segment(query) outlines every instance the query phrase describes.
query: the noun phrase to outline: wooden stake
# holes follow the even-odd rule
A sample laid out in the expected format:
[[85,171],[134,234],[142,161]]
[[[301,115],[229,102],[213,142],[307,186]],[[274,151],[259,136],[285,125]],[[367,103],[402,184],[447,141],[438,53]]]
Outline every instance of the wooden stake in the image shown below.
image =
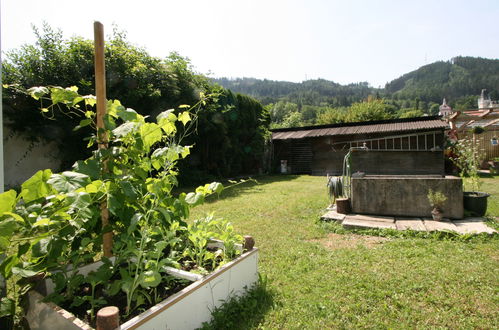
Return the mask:
[[[96,21],[94,24],[94,35],[95,57],[95,78],[96,98],[97,112],[96,116],[97,122],[97,129],[98,149],[106,149],[108,146],[108,136],[104,124],[104,117],[106,113],[107,102],[106,97],[105,66],[104,39],[104,29],[102,24]],[[103,233],[103,255],[107,257],[112,257],[113,233],[110,231]],[[109,222],[109,211],[107,207],[107,201],[103,201],[101,204],[101,220],[103,230],[108,230]],[[107,172],[107,165],[105,161],[102,169],[103,173]]]
[[244,240],[243,249],[246,253],[246,251],[251,251],[253,248],[255,244],[255,241],[253,237],[248,235],[246,235],[245,237],[244,235]]

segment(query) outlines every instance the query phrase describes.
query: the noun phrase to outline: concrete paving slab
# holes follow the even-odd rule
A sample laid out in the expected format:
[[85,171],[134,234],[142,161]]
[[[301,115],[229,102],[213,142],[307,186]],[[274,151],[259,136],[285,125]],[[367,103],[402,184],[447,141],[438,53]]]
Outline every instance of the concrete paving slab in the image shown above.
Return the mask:
[[394,223],[396,218],[387,216],[371,215],[351,214],[347,216],[349,217],[348,218],[357,220],[368,221],[381,222]]
[[431,219],[427,218],[423,218],[423,222],[425,227],[427,231],[445,231],[443,230],[459,232],[458,231],[457,226],[453,224],[453,223],[446,219],[441,221],[435,221]]
[[336,221],[340,222],[343,221],[346,215],[344,214],[340,214],[335,211],[328,211],[328,212],[321,216],[321,220],[328,221]]
[[395,218],[395,222],[397,230],[409,230],[422,231],[426,231],[426,228],[422,220],[418,218]]
[[460,234],[481,233],[485,233],[492,234],[498,232],[490,227],[482,220],[477,220],[481,218],[467,218],[462,220],[454,220],[453,223],[457,226],[457,230]]
[[354,217],[350,216],[346,216],[342,223],[343,227],[348,228],[369,228],[392,229],[396,229],[395,223],[391,223],[386,221],[373,221],[367,220],[357,219]]

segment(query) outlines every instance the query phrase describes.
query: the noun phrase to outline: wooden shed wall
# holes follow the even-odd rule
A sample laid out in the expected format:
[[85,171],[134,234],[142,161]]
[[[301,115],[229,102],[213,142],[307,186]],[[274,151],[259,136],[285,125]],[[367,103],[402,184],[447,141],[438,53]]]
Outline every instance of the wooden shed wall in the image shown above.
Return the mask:
[[[392,151],[377,150],[377,142],[373,145],[367,144],[370,150],[354,152],[352,158],[352,172],[361,171],[367,174],[384,175],[445,175],[443,150],[417,150],[415,137],[411,137],[401,141],[399,140],[384,142],[380,145],[380,149],[388,148],[405,149]],[[348,151],[349,146],[338,142],[366,139],[383,138],[383,134],[372,134],[367,137],[357,136],[324,137],[295,140],[280,140],[274,141],[274,167],[278,172],[280,160],[288,160],[288,165],[291,173],[305,173],[315,175],[340,175],[342,171],[344,158]],[[443,132],[438,132],[433,140],[425,142],[428,149],[443,144]],[[306,150],[310,150],[303,154],[301,158],[296,155],[302,150]],[[409,148],[413,150],[404,150]]]

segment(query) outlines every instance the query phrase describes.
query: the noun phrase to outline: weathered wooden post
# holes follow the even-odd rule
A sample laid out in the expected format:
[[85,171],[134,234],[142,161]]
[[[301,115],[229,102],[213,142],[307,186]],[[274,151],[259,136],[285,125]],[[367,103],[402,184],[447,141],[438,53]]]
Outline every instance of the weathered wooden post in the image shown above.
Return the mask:
[[255,244],[255,241],[253,237],[248,235],[245,235],[244,238],[243,250],[244,252],[252,250]]
[[[103,25],[97,21],[94,24],[94,35],[95,57],[95,78],[96,98],[97,112],[96,116],[97,122],[97,129],[98,149],[106,149],[108,146],[108,136],[104,124],[104,117],[106,113],[107,102],[106,97],[105,66],[104,39],[104,30]],[[103,255],[107,257],[112,257],[113,233],[109,229],[109,211],[107,207],[107,201],[103,201],[101,204],[101,218],[103,231],[108,229],[108,231],[103,233]],[[107,165],[104,161],[102,170],[104,174],[107,170]]]
[[113,330],[119,328],[119,311],[118,307],[112,306],[109,306],[102,308],[98,311],[97,315],[96,324],[96,330]]

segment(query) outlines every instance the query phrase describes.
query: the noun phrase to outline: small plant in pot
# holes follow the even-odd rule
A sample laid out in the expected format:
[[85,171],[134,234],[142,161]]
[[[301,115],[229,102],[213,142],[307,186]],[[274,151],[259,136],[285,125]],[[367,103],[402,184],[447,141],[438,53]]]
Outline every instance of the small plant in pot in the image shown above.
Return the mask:
[[452,160],[459,169],[460,175],[463,180],[463,206],[467,211],[476,216],[481,216],[485,215],[487,208],[487,199],[490,195],[484,192],[480,192],[481,181],[479,173],[480,165],[480,151],[478,148],[477,143],[467,139],[462,139],[457,142],[455,146],[455,151],[456,157]]
[[443,212],[443,206],[447,199],[447,198],[442,192],[438,191],[434,191],[431,189],[429,189],[427,197],[432,208],[431,212],[432,216],[435,221],[440,221],[442,220]]

